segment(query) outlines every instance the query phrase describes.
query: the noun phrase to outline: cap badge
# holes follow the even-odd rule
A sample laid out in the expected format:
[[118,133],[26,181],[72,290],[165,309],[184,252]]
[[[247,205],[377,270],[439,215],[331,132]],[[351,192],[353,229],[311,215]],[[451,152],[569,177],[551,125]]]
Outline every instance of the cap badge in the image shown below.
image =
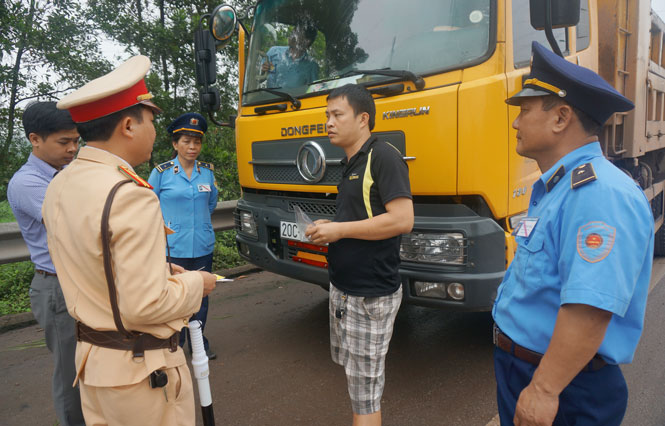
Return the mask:
[[190,124],[193,125],[198,125],[199,121],[199,120],[195,118],[191,118],[190,120]]
[[148,100],[153,98],[153,96],[151,93],[148,93],[144,94],[138,95],[136,99],[140,102],[141,101]]

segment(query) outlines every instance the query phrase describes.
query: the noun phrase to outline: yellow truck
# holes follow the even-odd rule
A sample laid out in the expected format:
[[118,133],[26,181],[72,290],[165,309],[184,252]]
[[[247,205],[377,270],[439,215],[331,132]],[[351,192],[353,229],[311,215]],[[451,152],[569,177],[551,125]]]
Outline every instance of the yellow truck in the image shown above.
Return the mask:
[[[377,111],[374,133],[399,149],[408,164],[416,217],[412,233],[402,236],[400,269],[405,302],[444,309],[489,310],[516,245],[510,233],[527,210],[532,184],[540,174],[535,162],[515,154],[516,134],[511,125],[519,110],[504,103],[505,98],[519,90],[529,69],[532,39],[561,52],[569,60],[597,71],[636,104],[634,112],[615,115],[604,128],[601,140],[605,154],[640,183],[651,202],[657,230],[663,222],[663,180],[665,176],[665,78],[665,45],[662,38],[665,25],[651,10],[649,0],[364,0],[262,0],[241,15],[245,22],[253,21],[251,29],[245,28],[233,6],[221,5],[201,21],[210,27],[198,30],[195,50],[202,108],[212,114],[220,102],[214,88],[214,50],[237,33],[239,45],[239,89],[238,114],[227,124],[235,129],[239,178],[243,193],[236,210],[237,247],[241,255],[252,263],[273,272],[328,287],[326,248],[307,243],[293,213],[299,208],[313,219],[334,217],[337,182],[341,179],[343,151],[329,143],[325,126],[326,97],[333,88],[349,83],[363,84],[374,94]],[[665,253],[665,236],[658,231],[656,252]],[[550,37],[531,25],[549,27]]]

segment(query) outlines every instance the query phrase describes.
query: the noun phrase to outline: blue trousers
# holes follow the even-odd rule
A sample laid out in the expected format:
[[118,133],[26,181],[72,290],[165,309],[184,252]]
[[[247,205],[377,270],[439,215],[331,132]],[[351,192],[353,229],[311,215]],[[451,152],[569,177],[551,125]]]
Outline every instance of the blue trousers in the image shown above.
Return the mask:
[[[193,258],[177,258],[171,257],[171,262],[191,271],[200,270],[211,272],[212,266],[213,255],[211,252],[209,255]],[[207,319],[208,309],[208,296],[204,296],[202,300],[200,310],[191,317],[190,320],[197,320],[201,321],[201,330],[203,334]],[[189,331],[188,327],[184,327],[181,331],[179,346],[183,347],[187,339],[188,345],[191,353],[191,341],[189,338]],[[204,347],[206,351],[209,349],[209,344],[208,339],[203,335]]]
[[[626,411],[628,394],[626,383],[619,366],[609,364],[594,372],[581,371],[559,396],[559,409],[552,426],[607,426],[620,425]],[[520,393],[530,382],[536,366],[521,360],[499,348],[495,348],[494,355],[495,374],[497,383],[497,400],[501,425],[513,425],[516,404]]]

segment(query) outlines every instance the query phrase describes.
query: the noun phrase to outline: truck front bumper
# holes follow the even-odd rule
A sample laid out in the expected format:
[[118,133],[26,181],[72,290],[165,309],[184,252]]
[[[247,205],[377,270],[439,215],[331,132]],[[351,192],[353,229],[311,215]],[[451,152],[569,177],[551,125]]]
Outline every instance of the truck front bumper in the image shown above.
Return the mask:
[[[449,310],[482,311],[490,310],[505,271],[505,232],[494,220],[478,216],[463,206],[415,206],[416,214],[414,232],[453,232],[462,233],[467,243],[465,263],[461,265],[424,264],[402,261],[400,270],[403,286],[404,302],[412,304]],[[256,225],[256,235],[252,236],[242,232],[238,224],[236,241],[240,255],[248,261],[266,270],[327,288],[329,283],[327,268],[314,266],[295,260],[295,249],[280,237],[280,221],[294,222],[293,203],[306,202],[301,199],[252,194],[247,194],[238,203],[236,214],[240,211],[250,212]],[[446,285],[457,283],[464,287],[464,296],[460,301],[449,297],[442,298],[417,295],[416,282],[441,283]],[[332,218],[326,215],[309,214],[312,219]]]

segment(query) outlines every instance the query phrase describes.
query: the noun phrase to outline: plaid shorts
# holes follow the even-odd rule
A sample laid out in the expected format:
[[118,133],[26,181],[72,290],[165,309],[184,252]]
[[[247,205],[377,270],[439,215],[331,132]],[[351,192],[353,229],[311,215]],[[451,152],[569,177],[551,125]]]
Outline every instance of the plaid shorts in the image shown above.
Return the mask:
[[331,283],[329,304],[331,355],[334,362],[345,367],[348,389],[352,405],[353,412],[357,414],[370,414],[380,410],[380,402],[385,382],[385,359],[393,331],[394,321],[402,299],[402,287],[391,295],[379,297],[360,297],[344,294]]

